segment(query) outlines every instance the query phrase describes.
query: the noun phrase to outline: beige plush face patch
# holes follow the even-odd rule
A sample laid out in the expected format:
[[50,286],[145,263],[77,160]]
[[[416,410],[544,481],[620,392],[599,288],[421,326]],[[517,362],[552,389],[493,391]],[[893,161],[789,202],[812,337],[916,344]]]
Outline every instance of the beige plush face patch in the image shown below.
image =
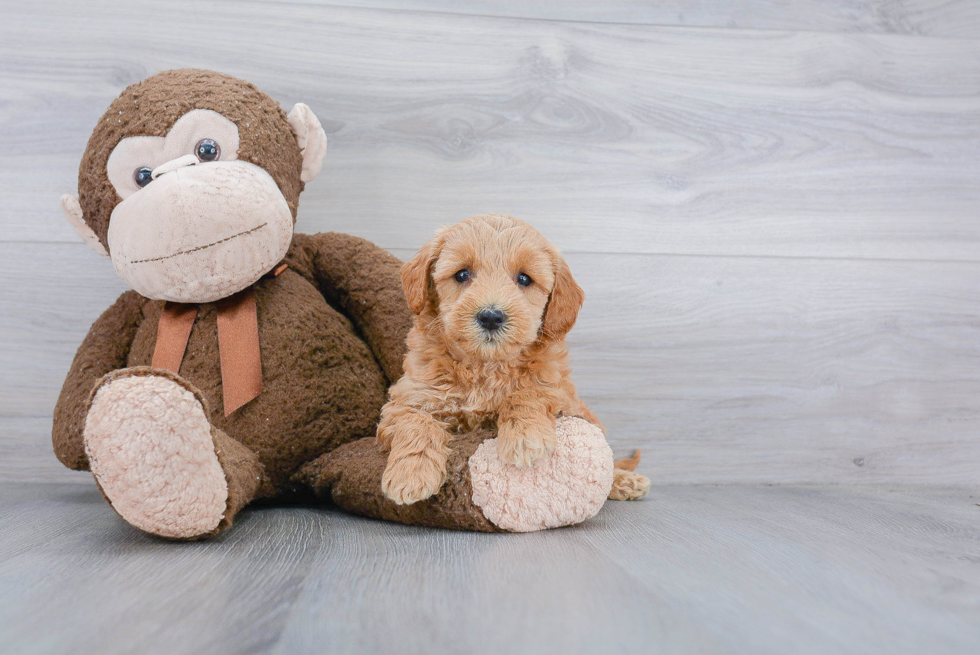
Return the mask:
[[[107,161],[107,176],[120,198],[125,199],[143,188],[137,180],[142,170],[147,175],[161,165],[186,155],[194,154],[197,158],[199,146],[203,155],[213,161],[237,161],[240,138],[238,128],[231,120],[212,110],[198,109],[189,112],[176,121],[166,137],[138,136],[122,139],[113,150]],[[216,148],[212,160],[212,148]]]
[[255,164],[238,160],[239,127],[216,111],[198,109],[187,113],[176,122],[165,137],[138,136],[121,139],[107,161],[107,177],[121,199],[112,212],[107,238],[113,264],[118,274],[136,291],[149,298],[190,303],[213,302],[250,286],[284,257],[292,236],[292,214],[287,202],[271,175]]

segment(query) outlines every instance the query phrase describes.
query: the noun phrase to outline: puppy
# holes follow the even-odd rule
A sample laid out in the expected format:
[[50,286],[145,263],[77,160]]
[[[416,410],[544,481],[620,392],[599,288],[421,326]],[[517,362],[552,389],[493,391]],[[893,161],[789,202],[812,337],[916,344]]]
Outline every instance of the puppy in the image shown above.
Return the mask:
[[[556,443],[555,418],[564,415],[581,417],[601,427],[597,418],[579,398],[571,379],[565,337],[575,322],[585,296],[557,249],[530,225],[504,214],[474,216],[452,227],[443,228],[400,270],[407,301],[416,318],[408,339],[404,376],[390,389],[390,400],[383,408],[378,430],[379,443],[390,451],[382,482],[383,493],[397,504],[411,504],[436,494],[445,480],[452,433],[496,424],[498,454],[503,462],[526,467],[551,452]],[[650,480],[627,469],[629,462],[616,469],[611,499],[634,499],[646,494]]]

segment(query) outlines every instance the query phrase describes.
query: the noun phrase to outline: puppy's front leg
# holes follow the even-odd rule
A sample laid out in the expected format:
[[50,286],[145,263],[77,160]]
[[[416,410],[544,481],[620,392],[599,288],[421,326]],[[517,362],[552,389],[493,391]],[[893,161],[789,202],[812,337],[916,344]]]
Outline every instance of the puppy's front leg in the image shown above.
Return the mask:
[[555,417],[550,410],[547,400],[539,391],[517,391],[506,399],[498,414],[498,422],[497,452],[501,460],[519,467],[528,466],[553,451],[556,444]]
[[382,477],[382,490],[385,496],[400,505],[407,505],[426,499],[437,493],[446,479],[449,453],[449,433],[429,413],[391,401],[383,408],[378,430],[378,439],[382,446],[389,449],[388,463]]

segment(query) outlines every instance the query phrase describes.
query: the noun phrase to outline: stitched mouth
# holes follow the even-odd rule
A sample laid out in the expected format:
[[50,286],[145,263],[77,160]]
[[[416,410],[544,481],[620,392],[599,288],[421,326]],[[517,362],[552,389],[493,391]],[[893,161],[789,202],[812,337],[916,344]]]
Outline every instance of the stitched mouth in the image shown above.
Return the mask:
[[188,254],[200,251],[257,231],[269,223],[263,223],[252,228],[208,244],[180,251],[169,255],[153,258],[131,261],[130,264],[154,262],[160,261],[176,257],[181,255]]

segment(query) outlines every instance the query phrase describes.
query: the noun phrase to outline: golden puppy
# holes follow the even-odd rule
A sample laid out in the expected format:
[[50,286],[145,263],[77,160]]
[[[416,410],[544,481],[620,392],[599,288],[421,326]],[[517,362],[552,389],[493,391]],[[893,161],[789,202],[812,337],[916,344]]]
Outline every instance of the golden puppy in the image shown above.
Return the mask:
[[[526,467],[550,452],[555,446],[555,419],[562,415],[579,416],[599,426],[598,419],[579,398],[571,380],[564,338],[575,322],[585,296],[557,249],[528,224],[503,214],[474,216],[452,227],[442,228],[400,271],[408,303],[417,318],[408,337],[404,376],[390,389],[390,399],[383,409],[377,439],[390,453],[382,481],[383,493],[398,504],[409,504],[434,496],[445,480],[451,433],[496,424],[498,454],[504,462]],[[611,499],[631,499],[643,496],[649,487],[648,478],[617,467]]]

